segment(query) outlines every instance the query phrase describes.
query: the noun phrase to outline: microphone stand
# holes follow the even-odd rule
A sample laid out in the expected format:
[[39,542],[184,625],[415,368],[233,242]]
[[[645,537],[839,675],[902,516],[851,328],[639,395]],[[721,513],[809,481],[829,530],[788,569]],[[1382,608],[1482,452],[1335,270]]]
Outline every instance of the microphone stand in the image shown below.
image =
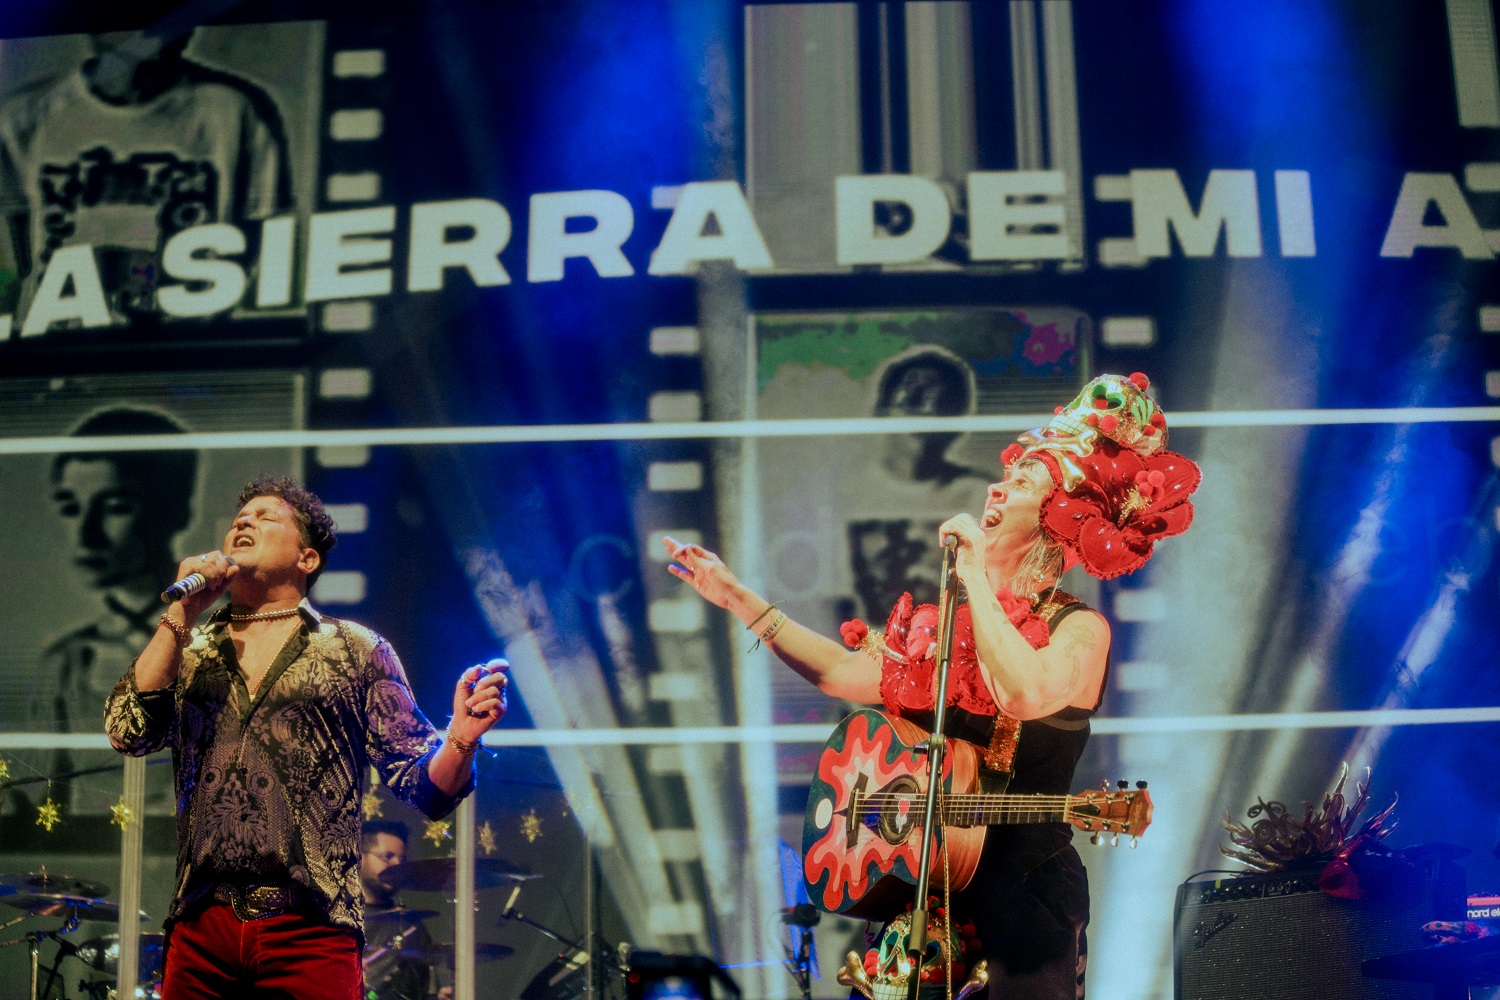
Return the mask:
[[906,952],[911,964],[907,987],[907,1000],[917,1000],[921,985],[920,972],[928,940],[928,895],[932,852],[928,847],[929,842],[935,850],[943,840],[938,805],[945,755],[946,698],[950,669],[958,584],[956,572],[957,536],[951,535],[946,539],[940,584],[940,620],[935,704],[933,730],[925,745],[929,760],[928,781],[922,824],[923,849],[921,853]]

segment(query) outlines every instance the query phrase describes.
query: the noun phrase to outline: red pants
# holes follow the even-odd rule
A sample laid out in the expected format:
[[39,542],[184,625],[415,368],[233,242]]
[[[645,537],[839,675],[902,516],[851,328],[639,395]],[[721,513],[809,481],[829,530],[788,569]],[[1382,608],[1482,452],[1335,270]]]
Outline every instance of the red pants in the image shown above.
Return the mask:
[[298,912],[242,922],[228,905],[215,903],[173,924],[168,932],[162,1000],[228,1000],[232,998],[263,1000],[358,1000],[362,994],[362,968],[357,935],[349,929],[319,924]]

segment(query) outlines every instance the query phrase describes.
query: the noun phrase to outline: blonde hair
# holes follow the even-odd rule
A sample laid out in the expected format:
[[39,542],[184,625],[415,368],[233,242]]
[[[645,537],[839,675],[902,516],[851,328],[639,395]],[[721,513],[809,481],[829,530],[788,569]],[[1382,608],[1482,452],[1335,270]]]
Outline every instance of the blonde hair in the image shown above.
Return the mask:
[[1061,545],[1053,542],[1043,531],[1039,530],[1032,544],[1020,561],[1007,584],[1015,596],[1035,597],[1048,587],[1055,586],[1065,567],[1063,549]]
[[[1007,584],[1016,597],[1036,597],[1049,587],[1054,587],[1065,569],[1064,553],[1061,544],[1054,542],[1039,526],[1029,549],[1024,554]],[[1034,467],[1041,470],[1048,483],[1054,483],[1050,467],[1034,455],[1019,459],[1007,472]]]

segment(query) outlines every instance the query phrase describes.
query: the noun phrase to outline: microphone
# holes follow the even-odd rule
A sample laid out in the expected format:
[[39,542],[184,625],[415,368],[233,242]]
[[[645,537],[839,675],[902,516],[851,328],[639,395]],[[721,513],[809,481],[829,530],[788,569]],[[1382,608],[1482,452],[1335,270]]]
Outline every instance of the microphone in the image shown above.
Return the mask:
[[170,603],[175,600],[179,600],[202,589],[207,585],[207,581],[203,574],[195,572],[177,581],[164,590],[160,596],[163,603]]
[[[195,572],[177,581],[164,590],[160,596],[163,603],[170,603],[203,590],[207,585],[208,581],[202,573]],[[230,565],[234,565],[233,559],[226,558]]]
[[944,536],[943,543],[944,547],[951,551],[956,549],[959,542],[959,538],[956,533],[950,533]]

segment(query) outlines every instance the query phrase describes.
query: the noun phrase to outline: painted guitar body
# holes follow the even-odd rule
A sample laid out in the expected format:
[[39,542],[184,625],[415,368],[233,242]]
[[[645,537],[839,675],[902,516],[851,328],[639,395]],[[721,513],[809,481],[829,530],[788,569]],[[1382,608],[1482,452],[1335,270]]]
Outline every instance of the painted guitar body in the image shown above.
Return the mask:
[[[887,919],[907,903],[920,866],[919,843],[924,838],[931,853],[930,884],[942,888],[945,868],[933,837],[921,838],[917,832],[925,805],[927,758],[917,747],[930,735],[913,723],[865,708],[846,717],[827,740],[811,785],[803,832],[803,873],[811,901],[826,911],[872,920]],[[954,739],[947,740],[938,816],[945,829],[948,855],[947,866],[953,892],[965,888],[976,872],[988,825],[1064,822],[1090,831],[1138,836],[1151,821],[1151,805],[1148,792],[1103,790],[1073,795],[988,794],[979,792],[979,752],[973,745]]]

